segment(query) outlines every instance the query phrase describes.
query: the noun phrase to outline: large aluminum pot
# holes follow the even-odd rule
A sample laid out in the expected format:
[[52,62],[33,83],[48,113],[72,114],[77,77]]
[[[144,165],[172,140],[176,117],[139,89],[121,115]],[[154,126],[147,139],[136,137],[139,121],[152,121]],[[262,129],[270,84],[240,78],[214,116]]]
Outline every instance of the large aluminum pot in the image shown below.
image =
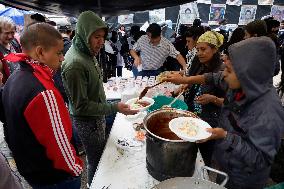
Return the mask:
[[202,167],[204,173],[206,170],[207,170],[215,172],[224,176],[225,178],[225,180],[219,185],[210,181],[206,180],[203,172],[202,178],[186,177],[178,177],[170,179],[164,181],[152,188],[153,189],[225,189],[224,185],[225,185],[228,180],[228,176],[226,173],[213,169],[209,167],[204,166]]
[[147,132],[146,137],[146,163],[148,171],[154,178],[160,181],[175,177],[189,177],[193,175],[195,168],[196,158],[198,149],[196,144],[194,143],[184,141],[177,137],[174,133],[170,131],[168,123],[172,119],[183,116],[184,117],[197,117],[196,115],[190,112],[171,108],[166,108],[152,112],[145,117],[143,122],[145,128]]

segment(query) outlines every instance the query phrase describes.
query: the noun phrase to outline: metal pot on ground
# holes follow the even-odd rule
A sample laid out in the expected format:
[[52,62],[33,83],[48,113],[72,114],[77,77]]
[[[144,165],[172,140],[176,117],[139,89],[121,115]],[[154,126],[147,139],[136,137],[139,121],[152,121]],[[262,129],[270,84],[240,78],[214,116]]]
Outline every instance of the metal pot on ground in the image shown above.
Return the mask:
[[[227,189],[224,187],[228,180],[228,175],[225,173],[211,168],[206,166],[203,166],[202,169],[202,180],[201,178],[187,177],[178,177],[170,179],[164,181],[152,188],[153,189],[199,189]],[[211,171],[224,176],[225,178],[223,182],[219,185],[210,181],[206,180],[205,175],[207,170]]]
[[164,108],[150,113],[145,117],[143,122],[144,126],[147,131],[146,138],[146,163],[148,171],[154,178],[160,181],[175,177],[190,177],[194,174],[197,153],[198,149],[196,144],[194,143],[184,141],[179,138],[172,132],[170,130],[168,125],[169,121],[177,117],[197,117],[196,115],[190,112],[171,108]]

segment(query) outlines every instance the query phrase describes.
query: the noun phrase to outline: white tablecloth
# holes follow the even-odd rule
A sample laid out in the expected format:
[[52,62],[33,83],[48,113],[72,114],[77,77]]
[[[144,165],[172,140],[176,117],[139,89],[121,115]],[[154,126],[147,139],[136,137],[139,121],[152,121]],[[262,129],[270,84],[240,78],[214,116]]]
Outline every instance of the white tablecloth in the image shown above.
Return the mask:
[[[118,113],[114,122],[109,138],[107,142],[106,147],[102,156],[92,183],[90,189],[101,189],[105,186],[109,186],[109,189],[149,189],[159,183],[159,181],[155,180],[148,172],[146,168],[146,146],[144,145],[141,150],[137,151],[125,152],[122,155],[117,149],[115,143],[118,137],[122,137],[133,136],[135,132],[130,121],[126,120],[126,116],[122,114]],[[200,177],[200,169],[203,164],[204,166],[200,153],[198,153],[196,163],[196,168],[194,173],[194,177]]]

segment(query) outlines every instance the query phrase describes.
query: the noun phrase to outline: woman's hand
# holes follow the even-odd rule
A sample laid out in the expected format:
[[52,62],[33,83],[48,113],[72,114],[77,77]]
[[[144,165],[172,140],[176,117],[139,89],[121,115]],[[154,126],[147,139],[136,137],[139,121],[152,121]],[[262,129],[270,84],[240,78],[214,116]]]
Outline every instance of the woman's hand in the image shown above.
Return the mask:
[[182,91],[187,89],[189,85],[187,84],[182,84],[178,89],[174,91],[174,95],[177,95],[181,93]]
[[184,77],[181,75],[179,74],[181,73],[170,73],[172,74],[168,74],[164,79],[163,77],[162,81],[170,82],[176,84],[186,84],[186,77]]
[[216,99],[217,97],[213,95],[207,94],[203,94],[203,95],[196,97],[195,100],[198,104],[204,105],[209,103],[213,103]]
[[212,134],[209,138],[202,140],[197,141],[196,143],[203,143],[210,140],[224,139],[227,135],[227,131],[223,130],[225,129],[219,128],[207,128],[206,131]]

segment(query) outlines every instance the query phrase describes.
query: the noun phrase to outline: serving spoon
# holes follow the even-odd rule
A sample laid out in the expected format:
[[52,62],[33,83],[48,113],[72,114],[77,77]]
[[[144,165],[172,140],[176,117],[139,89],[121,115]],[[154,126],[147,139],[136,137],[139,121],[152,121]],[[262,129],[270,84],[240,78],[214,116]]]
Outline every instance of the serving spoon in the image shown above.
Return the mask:
[[147,94],[148,90],[161,84],[165,82],[166,81],[161,81],[163,82],[160,82],[152,86],[148,86],[143,89],[143,90],[140,94],[137,101],[139,101],[141,99]]

